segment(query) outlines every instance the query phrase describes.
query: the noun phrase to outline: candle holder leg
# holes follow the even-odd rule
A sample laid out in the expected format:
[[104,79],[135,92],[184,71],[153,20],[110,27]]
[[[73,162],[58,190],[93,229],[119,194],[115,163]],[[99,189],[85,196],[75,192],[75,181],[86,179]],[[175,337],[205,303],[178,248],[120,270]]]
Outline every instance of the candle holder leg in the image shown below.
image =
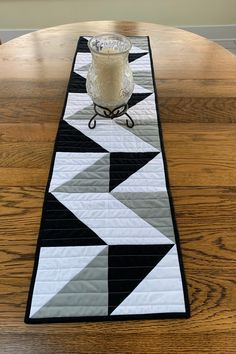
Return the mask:
[[96,119],[95,119],[98,114],[96,112],[94,115],[90,120],[88,124],[88,125],[90,129],[94,129],[96,126]]
[[[133,128],[134,124],[134,122],[130,115],[126,112],[125,114],[129,119],[128,121],[128,119],[126,119],[126,123],[127,127],[132,128]],[[131,124],[130,125],[129,121],[130,120]]]

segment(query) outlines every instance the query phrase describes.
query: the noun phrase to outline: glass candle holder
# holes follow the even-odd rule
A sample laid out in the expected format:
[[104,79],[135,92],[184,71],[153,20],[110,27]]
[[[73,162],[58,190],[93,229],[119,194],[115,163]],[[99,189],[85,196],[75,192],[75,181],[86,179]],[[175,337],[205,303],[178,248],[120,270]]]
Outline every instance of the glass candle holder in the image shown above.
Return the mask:
[[86,84],[87,91],[94,103],[96,105],[107,108],[109,110],[114,112],[116,108],[127,104],[130,97],[131,97],[134,87],[133,75],[128,60],[128,56],[132,45],[128,38],[122,35],[116,34],[102,34],[91,38],[88,44],[92,55],[92,62],[89,69]]

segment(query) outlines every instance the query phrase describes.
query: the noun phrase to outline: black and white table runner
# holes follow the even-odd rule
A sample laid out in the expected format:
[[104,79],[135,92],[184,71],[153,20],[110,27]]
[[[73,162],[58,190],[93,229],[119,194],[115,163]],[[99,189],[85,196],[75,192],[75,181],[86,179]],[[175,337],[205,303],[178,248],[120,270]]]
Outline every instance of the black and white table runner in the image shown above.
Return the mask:
[[54,322],[92,320],[119,320],[123,319],[189,317],[189,307],[177,232],[172,203],[170,198],[156,98],[150,45],[148,37],[130,37],[133,45],[129,58],[135,81],[135,89],[129,103],[129,112],[136,125],[131,129],[126,126],[125,116],[114,120],[98,117],[96,129],[88,129],[88,122],[93,114],[93,107],[91,99],[86,92],[86,77],[91,58],[87,44],[89,37],[80,37],[70,78],[66,100],[56,140],[53,160],[44,203],[34,268],[25,319],[26,323]]

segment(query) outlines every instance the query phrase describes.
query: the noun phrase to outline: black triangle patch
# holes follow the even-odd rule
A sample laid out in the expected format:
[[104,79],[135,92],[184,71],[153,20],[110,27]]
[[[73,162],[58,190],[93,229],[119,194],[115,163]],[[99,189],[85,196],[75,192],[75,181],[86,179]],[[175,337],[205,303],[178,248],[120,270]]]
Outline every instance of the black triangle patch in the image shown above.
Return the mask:
[[55,246],[67,246],[72,245],[77,246],[98,245],[102,245],[106,244],[97,234],[81,221],[68,209],[61,203],[50,193],[48,193],[47,196],[42,218],[42,222],[41,229],[40,233],[41,239],[45,244]]
[[130,53],[128,57],[129,64],[130,63],[134,61],[147,54],[149,53],[147,52],[143,53]]
[[109,246],[109,256],[108,261],[109,265],[108,276],[109,302],[109,314],[111,314],[138,285],[152,270],[170,250],[173,246],[173,244],[169,244],[167,245],[127,245]]
[[108,151],[91,139],[85,135],[80,131],[73,127],[65,121],[61,120],[56,141],[56,151],[65,152],[108,152]]
[[115,152],[110,154],[110,174],[109,191],[111,191],[120,184],[145,165],[156,156],[160,152],[142,152],[134,153],[136,152],[129,153]]
[[78,74],[74,72],[72,72],[72,76],[71,74],[68,90],[68,91],[72,93],[87,93],[86,86],[86,79]]
[[88,45],[88,40],[85,38],[84,37],[80,37],[77,49],[77,52],[90,53],[90,51]]
[[130,108],[135,105],[147,98],[149,96],[153,94],[152,92],[150,93],[133,93],[128,103],[128,107]]

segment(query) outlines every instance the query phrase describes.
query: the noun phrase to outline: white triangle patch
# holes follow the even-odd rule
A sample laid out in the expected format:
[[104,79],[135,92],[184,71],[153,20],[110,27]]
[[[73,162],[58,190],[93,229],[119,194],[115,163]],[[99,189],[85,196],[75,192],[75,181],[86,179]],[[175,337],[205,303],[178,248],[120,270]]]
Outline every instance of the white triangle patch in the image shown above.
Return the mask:
[[[151,152],[158,151],[155,147],[144,141],[137,136],[132,133],[132,129],[129,130],[124,128],[119,125],[114,121],[110,119],[100,119],[98,116],[97,122],[96,129],[90,129],[88,126],[88,120],[84,120],[80,119],[76,120],[71,120],[67,119],[67,123],[80,131],[105,149],[110,152],[146,152],[150,151]],[[123,115],[124,123],[126,118]]]
[[70,180],[78,174],[93,164],[108,153],[85,153],[63,152],[57,152],[55,158],[52,177],[50,183],[49,192],[52,192],[56,188],[60,186],[66,182]]
[[114,187],[113,192],[157,192],[166,191],[166,186],[162,154],[160,153],[145,165],[120,184],[115,188]]
[[82,110],[87,107],[91,106],[93,103],[90,97],[87,93],[69,93],[68,96],[67,103],[65,111],[63,118],[65,120],[79,111]]
[[41,247],[40,252],[37,273],[33,292],[30,316],[31,317],[52,298],[74,277],[82,270],[103,250],[108,246],[105,245],[103,246],[77,246],[55,247]]
[[145,55],[141,57],[130,63],[130,66],[133,71],[145,71],[145,70],[149,71],[151,70],[150,59],[149,55]]
[[173,242],[159,231],[141,218],[129,208],[115,198],[109,193],[73,193],[71,194],[59,192],[53,192],[52,194],[67,208],[80,220],[96,233],[99,237],[109,245],[124,244],[173,244]]
[[86,53],[80,52],[78,52],[76,56],[74,67],[74,71],[78,70],[82,67],[88,64],[90,64],[92,60],[92,56],[90,52]]

